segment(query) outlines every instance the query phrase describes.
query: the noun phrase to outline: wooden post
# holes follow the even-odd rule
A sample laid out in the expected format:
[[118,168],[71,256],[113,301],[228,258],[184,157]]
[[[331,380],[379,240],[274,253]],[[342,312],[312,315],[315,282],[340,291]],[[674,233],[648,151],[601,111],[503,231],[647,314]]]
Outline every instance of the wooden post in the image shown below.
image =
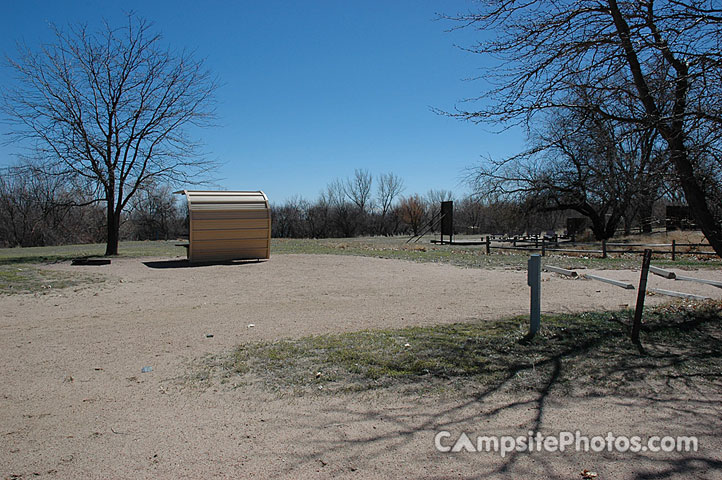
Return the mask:
[[538,235],[536,235],[534,236],[535,244],[535,248],[538,248],[539,239]]
[[542,238],[542,242],[541,251],[542,257],[544,257],[546,252],[546,243],[545,238]]
[[676,279],[676,274],[673,272],[653,266],[650,265],[649,270],[652,273],[667,279],[672,279],[672,280]]
[[606,240],[602,240],[602,258],[605,259],[607,258],[607,244]]
[[638,295],[635,310],[631,334],[631,340],[642,352],[642,348],[639,336],[641,328],[641,323],[646,293],[647,281],[648,274],[652,253],[651,249],[644,249],[643,260],[638,291]]
[[486,236],[486,254],[489,255],[490,253],[490,237],[488,236]]
[[673,261],[676,260],[676,240],[673,239],[672,242],[672,259]]

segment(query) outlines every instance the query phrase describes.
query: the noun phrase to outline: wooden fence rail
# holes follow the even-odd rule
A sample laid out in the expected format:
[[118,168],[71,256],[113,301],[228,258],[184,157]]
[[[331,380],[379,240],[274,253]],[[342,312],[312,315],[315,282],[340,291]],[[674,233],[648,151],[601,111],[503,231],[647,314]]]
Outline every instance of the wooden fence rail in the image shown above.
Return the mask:
[[[617,254],[624,253],[641,254],[645,250],[635,250],[635,248],[652,249],[652,253],[658,255],[671,255],[672,260],[681,255],[708,255],[717,256],[716,252],[707,250],[698,250],[702,248],[712,248],[708,243],[678,243],[674,240],[670,243],[652,243],[648,244],[640,243],[606,242],[575,242],[571,240],[562,240],[557,237],[550,239],[546,237],[531,237],[494,239],[490,236],[486,236],[482,242],[454,242],[454,244],[481,245],[485,246],[487,255],[493,249],[538,252],[545,256],[547,252],[553,252],[598,255],[605,259],[611,253]],[[598,248],[573,248],[586,246]],[[680,248],[690,249],[682,252]],[[505,243],[512,243],[506,246]]]

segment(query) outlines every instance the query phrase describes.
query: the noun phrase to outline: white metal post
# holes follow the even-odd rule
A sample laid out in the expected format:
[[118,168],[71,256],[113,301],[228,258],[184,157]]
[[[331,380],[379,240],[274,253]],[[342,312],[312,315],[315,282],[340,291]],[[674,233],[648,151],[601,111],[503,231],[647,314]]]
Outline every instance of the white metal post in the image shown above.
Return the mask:
[[530,328],[528,337],[534,336],[538,331],[540,327],[541,297],[541,256],[537,254],[530,255],[528,262],[528,284],[531,288],[530,315]]

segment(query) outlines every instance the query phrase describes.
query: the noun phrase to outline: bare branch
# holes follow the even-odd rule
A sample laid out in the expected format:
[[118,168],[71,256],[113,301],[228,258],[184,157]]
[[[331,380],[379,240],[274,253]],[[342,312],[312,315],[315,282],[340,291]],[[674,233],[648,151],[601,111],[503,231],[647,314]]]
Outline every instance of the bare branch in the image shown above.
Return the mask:
[[200,143],[189,138],[189,128],[208,126],[214,116],[213,99],[218,84],[201,62],[184,52],[177,53],[161,45],[161,36],[153,32],[149,22],[130,14],[125,26],[116,29],[106,22],[98,32],[90,32],[85,25],[71,26],[67,32],[54,26],[55,41],[35,53],[26,47],[20,47],[18,59],[9,61],[18,79],[17,86],[3,95],[3,109],[16,125],[11,134],[15,142],[32,141],[49,169],[84,178],[97,183],[108,211],[108,253],[116,253],[120,214],[134,195],[145,185],[160,181],[172,183],[200,178],[213,168],[215,162],[209,162],[199,150]]

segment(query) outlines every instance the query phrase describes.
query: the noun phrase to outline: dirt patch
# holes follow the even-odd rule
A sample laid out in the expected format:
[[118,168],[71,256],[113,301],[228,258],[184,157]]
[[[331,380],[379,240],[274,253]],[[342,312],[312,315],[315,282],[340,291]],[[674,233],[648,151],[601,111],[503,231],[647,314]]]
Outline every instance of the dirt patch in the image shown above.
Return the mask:
[[[288,477],[386,477],[402,473],[415,477],[442,478],[493,473],[510,478],[525,476],[576,478],[584,467],[599,472],[601,478],[633,478],[646,472],[653,476],[713,476],[722,470],[720,427],[720,391],[682,384],[671,393],[654,391],[638,396],[572,397],[535,392],[482,392],[462,398],[433,395],[400,396],[374,392],[318,397],[279,397],[250,385],[212,385],[206,389],[187,387],[179,381],[198,358],[230,351],[240,343],[327,333],[492,319],[527,313],[529,300],[525,271],[464,269],[453,266],[346,256],[278,255],[268,261],[186,268],[183,262],[163,259],[119,259],[105,267],[51,266],[56,271],[104,272],[110,279],[101,286],[79,290],[62,289],[43,296],[19,295],[0,297],[0,360],[4,368],[0,394],[0,475],[108,478]],[[441,454],[434,449],[434,434],[438,431],[524,435],[531,428],[550,433],[578,428],[590,433],[700,435],[701,450],[695,454],[537,453],[504,458],[490,453]],[[613,310],[634,305],[636,292],[589,280],[574,280],[544,273],[542,309],[546,312]],[[706,285],[673,282],[650,276],[650,287],[682,290],[721,299],[722,290]],[[599,275],[637,283],[638,271],[599,271]],[[687,274],[722,281],[722,271],[707,270]],[[650,296],[650,305],[668,301],[664,296]]]

